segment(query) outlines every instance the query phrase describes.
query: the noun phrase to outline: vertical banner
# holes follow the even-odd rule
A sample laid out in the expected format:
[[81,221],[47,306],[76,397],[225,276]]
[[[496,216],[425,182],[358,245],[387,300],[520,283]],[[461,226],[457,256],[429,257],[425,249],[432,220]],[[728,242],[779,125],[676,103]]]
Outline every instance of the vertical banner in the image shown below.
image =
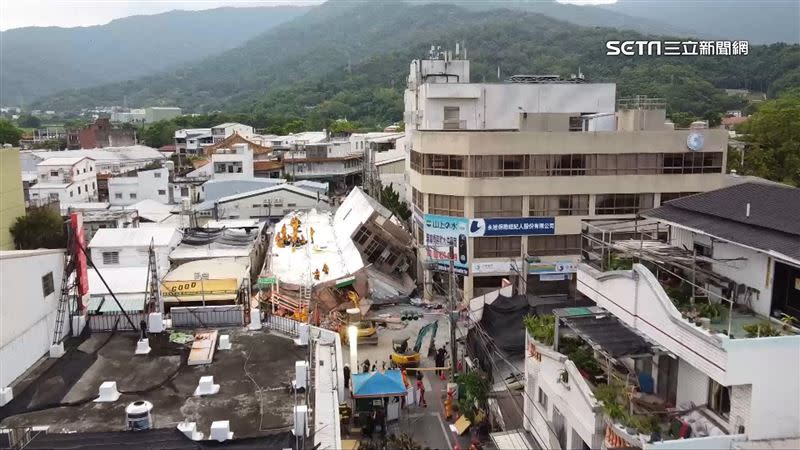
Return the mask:
[[88,294],[89,290],[87,260],[86,255],[82,249],[86,248],[82,217],[82,213],[77,212],[70,213],[70,231],[73,237],[72,242],[74,248],[68,249],[75,257],[75,272],[78,295],[80,302],[80,309],[81,313],[85,313],[88,305]]
[[430,261],[435,262],[440,269],[449,270],[449,247],[452,242],[454,248],[454,272],[463,275],[469,275],[467,248],[467,242],[469,219],[462,217],[455,217],[430,214],[424,214],[424,222],[425,246],[427,255]]

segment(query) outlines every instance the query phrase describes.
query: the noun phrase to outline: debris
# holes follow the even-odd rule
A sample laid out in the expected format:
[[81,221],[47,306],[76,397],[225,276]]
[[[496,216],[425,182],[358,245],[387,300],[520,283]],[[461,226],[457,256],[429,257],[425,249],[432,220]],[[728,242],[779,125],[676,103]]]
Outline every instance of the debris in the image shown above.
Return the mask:
[[185,344],[194,340],[194,336],[191,334],[180,332],[172,332],[169,337],[170,342],[181,344]]

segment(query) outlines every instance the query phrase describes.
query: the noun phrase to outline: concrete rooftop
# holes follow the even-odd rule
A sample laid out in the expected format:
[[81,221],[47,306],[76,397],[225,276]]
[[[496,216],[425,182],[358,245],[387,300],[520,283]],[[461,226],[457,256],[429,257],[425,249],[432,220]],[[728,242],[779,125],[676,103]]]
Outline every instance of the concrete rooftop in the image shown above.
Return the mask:
[[[174,430],[178,423],[185,420],[197,422],[197,429],[207,436],[213,420],[229,420],[235,438],[257,437],[286,432],[291,428],[294,399],[283,386],[294,378],[294,362],[307,356],[307,349],[296,347],[291,340],[262,331],[252,332],[239,328],[219,331],[231,336],[232,350],[216,351],[211,364],[202,366],[186,366],[190,344],[180,345],[169,342],[168,332],[151,336],[151,354],[144,356],[134,356],[137,337],[136,333],[95,333],[58,360],[44,360],[42,373],[17,393],[13,401],[0,409],[1,427],[49,426],[48,433],[95,432],[115,432],[125,430],[125,407],[135,400],[147,400],[153,403],[154,428]],[[93,403],[102,381],[116,381],[122,395],[118,401],[111,403]],[[215,383],[221,386],[219,394],[194,398],[193,393],[201,376],[212,375]]]

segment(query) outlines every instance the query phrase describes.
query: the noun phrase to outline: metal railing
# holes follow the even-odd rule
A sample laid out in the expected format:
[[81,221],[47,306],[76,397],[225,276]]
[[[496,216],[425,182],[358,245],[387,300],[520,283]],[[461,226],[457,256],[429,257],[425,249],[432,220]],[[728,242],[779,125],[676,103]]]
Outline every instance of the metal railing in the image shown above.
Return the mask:
[[650,110],[666,109],[666,100],[662,98],[653,98],[643,95],[638,95],[630,98],[622,98],[617,101],[618,109],[652,109]]
[[226,305],[222,306],[174,307],[170,309],[170,314],[172,321],[172,326],[176,328],[189,328],[204,327],[227,326],[240,326],[244,325],[244,309],[242,305]]
[[[119,331],[137,331],[130,324],[122,312],[106,312],[102,314],[90,314],[87,321],[89,329],[93,332],[103,332],[115,329]],[[133,323],[137,326],[142,320],[146,320],[147,314],[143,313],[129,312],[127,313]]]
[[265,322],[266,327],[270,329],[284,334],[290,336],[299,336],[299,327],[301,323],[292,319],[269,314]]

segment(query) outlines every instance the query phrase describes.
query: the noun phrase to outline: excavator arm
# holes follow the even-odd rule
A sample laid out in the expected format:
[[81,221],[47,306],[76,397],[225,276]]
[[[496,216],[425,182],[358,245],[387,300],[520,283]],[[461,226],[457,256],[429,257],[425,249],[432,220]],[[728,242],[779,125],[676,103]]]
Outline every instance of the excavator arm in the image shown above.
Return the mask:
[[422,327],[418,333],[414,347],[414,352],[419,353],[425,336],[427,333],[432,331],[432,339],[435,338],[436,332],[438,329],[438,321],[434,321]]

